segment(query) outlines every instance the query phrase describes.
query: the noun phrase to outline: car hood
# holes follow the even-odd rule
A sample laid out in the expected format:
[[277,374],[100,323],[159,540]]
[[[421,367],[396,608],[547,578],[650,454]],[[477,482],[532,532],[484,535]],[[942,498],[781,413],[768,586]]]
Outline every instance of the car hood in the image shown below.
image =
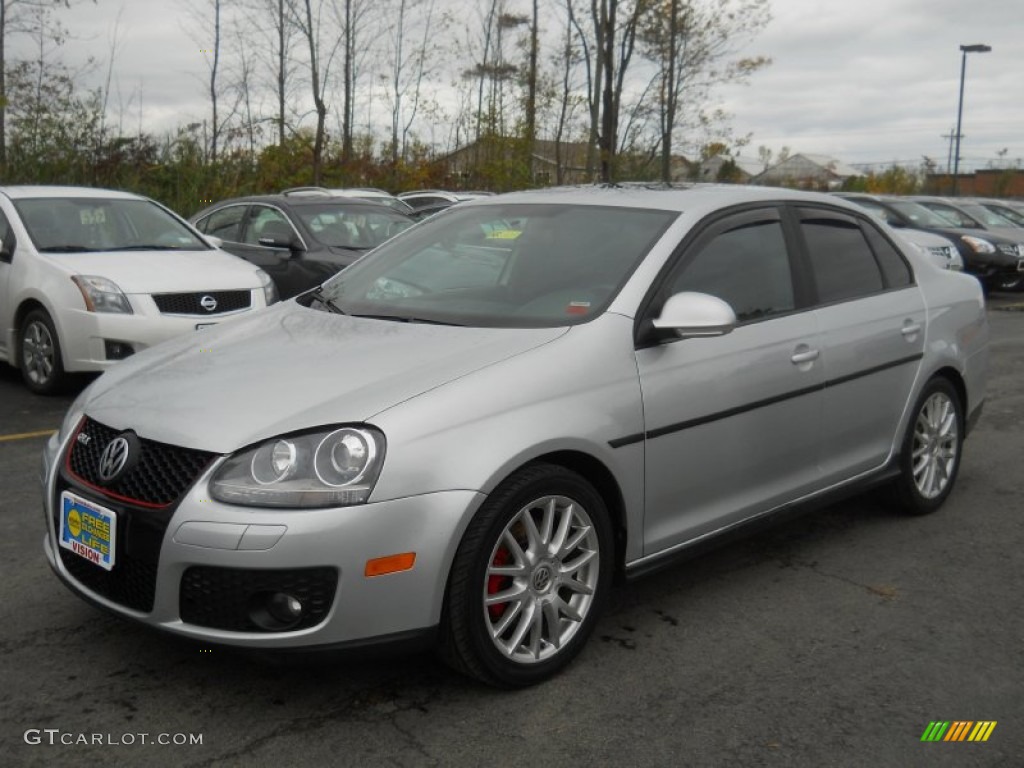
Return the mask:
[[199,251],[131,251],[42,254],[70,274],[93,275],[104,277],[112,281],[126,294],[138,294],[243,289],[253,289],[261,286],[254,267],[240,258],[219,250]]
[[287,302],[270,309],[165,343],[117,365],[94,384],[83,407],[87,416],[116,429],[132,429],[146,438],[225,454],[264,438],[310,427],[368,421],[379,412],[453,380],[546,343],[565,333],[565,328],[517,329],[471,328],[375,320],[325,313]]

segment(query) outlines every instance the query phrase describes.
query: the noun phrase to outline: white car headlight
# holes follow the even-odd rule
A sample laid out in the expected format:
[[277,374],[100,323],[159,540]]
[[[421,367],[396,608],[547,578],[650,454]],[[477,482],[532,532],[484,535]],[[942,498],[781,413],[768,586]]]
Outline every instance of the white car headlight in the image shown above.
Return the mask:
[[283,436],[265,441],[231,456],[216,472],[210,483],[210,493],[213,498],[227,503],[265,507],[316,507],[345,506],[365,503],[372,491],[381,469],[385,451],[385,438],[379,431],[368,427],[341,427],[335,429]]
[[269,274],[261,269],[257,269],[257,275],[263,289],[265,304],[269,306],[279,300],[279,294],[275,284]]
[[991,254],[996,252],[995,246],[990,242],[981,238],[965,235],[960,238],[976,253],[987,254]]
[[127,298],[117,285],[105,277],[86,275],[76,275],[71,278],[81,292],[88,311],[102,313],[113,313],[134,314]]

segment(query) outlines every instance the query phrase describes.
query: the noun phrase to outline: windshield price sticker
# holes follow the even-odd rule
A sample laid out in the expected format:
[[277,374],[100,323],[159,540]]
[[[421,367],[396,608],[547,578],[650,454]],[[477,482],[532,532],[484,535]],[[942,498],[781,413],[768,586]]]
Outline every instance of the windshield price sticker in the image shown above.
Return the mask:
[[66,491],[61,494],[61,507],[59,541],[60,546],[69,550],[92,563],[108,571],[112,570],[115,560],[116,526],[116,516],[114,512]]

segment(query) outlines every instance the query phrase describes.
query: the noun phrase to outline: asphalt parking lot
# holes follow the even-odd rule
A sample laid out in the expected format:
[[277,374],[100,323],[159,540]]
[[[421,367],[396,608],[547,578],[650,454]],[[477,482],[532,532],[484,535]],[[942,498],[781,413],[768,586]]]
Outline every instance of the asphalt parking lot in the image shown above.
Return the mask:
[[[1024,505],[1020,467],[1024,449],[1024,315],[1007,296],[991,301],[992,366],[986,412],[967,446],[957,489],[940,512],[925,518],[897,517],[866,496],[791,521],[614,591],[611,608],[581,656],[564,674],[543,686],[511,693],[486,689],[455,674],[428,655],[376,661],[274,664],[156,634],[102,613],[73,596],[51,574],[41,550],[43,525],[37,481],[40,448],[72,397],[39,398],[26,393],[13,370],[0,364],[0,657],[0,755],[4,765],[361,766],[1018,766],[1024,763]],[[996,721],[987,743],[921,741],[932,721]]]

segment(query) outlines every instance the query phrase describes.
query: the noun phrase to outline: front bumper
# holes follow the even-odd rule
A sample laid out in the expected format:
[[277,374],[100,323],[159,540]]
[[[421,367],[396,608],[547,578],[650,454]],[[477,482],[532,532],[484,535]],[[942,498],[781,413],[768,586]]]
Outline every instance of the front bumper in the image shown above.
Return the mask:
[[[52,570],[79,596],[111,612],[169,632],[202,641],[257,649],[306,649],[370,645],[429,633],[440,619],[448,572],[465,526],[484,498],[474,491],[446,491],[351,507],[310,510],[265,510],[226,505],[210,499],[206,486],[219,461],[207,470],[177,504],[159,542],[150,610],[141,610],[124,605],[123,591],[105,589],[103,578],[119,579],[118,569],[128,565],[120,550],[131,546],[132,534],[118,533],[118,561],[111,572],[94,581],[88,571],[99,566],[67,559],[79,557],[59,546],[56,505],[66,480],[59,467],[63,448],[53,436],[44,450],[42,479],[47,533],[43,547]],[[226,629],[186,620],[182,615],[206,617],[212,613],[194,610],[196,599],[246,599],[245,590],[262,594],[279,574],[331,570],[337,577],[324,604],[323,616],[312,626],[273,632],[257,627]],[[403,552],[416,552],[415,564],[410,570],[373,577],[363,575],[367,560]],[[214,595],[196,574],[228,574],[231,588]],[[118,506],[100,493],[74,485],[73,493],[110,508]],[[132,510],[131,515],[146,515],[146,510]],[[191,584],[186,601],[186,580]]]
[[195,332],[202,327],[213,325],[247,314],[263,306],[262,291],[252,291],[251,307],[236,311],[206,316],[161,314],[151,297],[131,296],[135,314],[123,314],[90,312],[83,309],[65,308],[59,310],[57,319],[65,369],[69,371],[103,371],[116,363],[120,358],[111,359],[108,355],[108,342],[129,345],[135,353],[180,335]]

